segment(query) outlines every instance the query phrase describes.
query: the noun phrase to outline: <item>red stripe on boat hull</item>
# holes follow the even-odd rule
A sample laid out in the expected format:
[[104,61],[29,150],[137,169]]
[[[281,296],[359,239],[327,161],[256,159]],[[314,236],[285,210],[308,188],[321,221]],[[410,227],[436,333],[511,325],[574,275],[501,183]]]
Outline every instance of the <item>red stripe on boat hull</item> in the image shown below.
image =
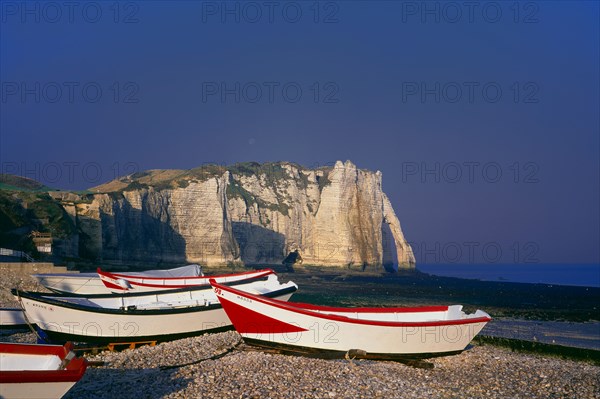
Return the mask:
[[304,332],[309,330],[297,326],[280,321],[265,315],[240,306],[221,297],[219,299],[222,305],[235,328],[241,334],[247,333],[252,334],[258,334],[265,333],[267,334],[278,333]]
[[[276,273],[271,269],[266,269],[248,272],[210,276],[188,277],[145,277],[141,278],[136,276],[128,276],[124,274],[110,273],[97,268],[97,272],[101,280],[107,288],[122,291],[129,291],[129,288],[124,288],[113,283],[110,281],[121,279],[125,279],[133,288],[138,287],[162,289],[177,289],[193,287],[203,287],[210,288],[210,284],[208,280],[214,278],[234,278],[233,282],[246,280],[245,276],[253,276],[247,279],[261,278]],[[167,281],[170,280],[187,280],[190,282],[183,284],[153,284],[148,281]],[[143,280],[146,282],[137,281],[135,280]],[[198,283],[195,280],[203,282]],[[235,277],[240,277],[239,279]]]
[[125,290],[127,289],[125,288],[115,284],[108,281],[102,280],[106,288],[110,289]]
[[372,313],[381,313],[382,311],[389,312],[403,313],[424,312],[443,312],[448,310],[448,306],[432,306],[410,307],[356,307],[348,308],[318,305],[299,302],[290,302],[290,306],[298,307],[309,310],[339,312],[343,312]]
[[0,343],[0,353],[18,354],[37,355],[53,355],[57,356],[61,359],[64,359],[68,353],[72,350],[73,344],[69,342],[62,346],[58,345],[27,344],[11,343]]
[[[261,297],[226,286],[217,283],[211,279],[210,282],[213,288],[217,288],[248,299],[257,301],[277,308],[286,310],[295,313],[311,316],[316,318],[355,324],[396,327],[421,327],[440,326],[470,324],[485,322],[489,322],[492,317],[486,316],[472,318],[448,320],[412,322],[394,321],[382,321],[363,319],[358,319],[332,314],[318,312],[319,306],[312,305],[313,309],[306,309],[302,307],[294,306],[293,302],[285,302],[274,299]],[[386,312],[388,308],[380,308],[380,312]],[[353,308],[347,308],[346,311],[350,312],[354,312]],[[223,297],[218,295],[219,300],[223,301]]]

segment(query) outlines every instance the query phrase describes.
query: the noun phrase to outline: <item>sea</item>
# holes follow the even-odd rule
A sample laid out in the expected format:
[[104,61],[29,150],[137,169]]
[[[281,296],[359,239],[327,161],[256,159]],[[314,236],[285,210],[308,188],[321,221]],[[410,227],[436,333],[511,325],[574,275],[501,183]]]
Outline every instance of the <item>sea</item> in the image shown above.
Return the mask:
[[418,264],[416,269],[425,273],[439,276],[481,280],[482,281],[498,281],[524,283],[540,283],[545,284],[590,287],[600,287],[600,264],[548,264],[537,263],[533,264]]

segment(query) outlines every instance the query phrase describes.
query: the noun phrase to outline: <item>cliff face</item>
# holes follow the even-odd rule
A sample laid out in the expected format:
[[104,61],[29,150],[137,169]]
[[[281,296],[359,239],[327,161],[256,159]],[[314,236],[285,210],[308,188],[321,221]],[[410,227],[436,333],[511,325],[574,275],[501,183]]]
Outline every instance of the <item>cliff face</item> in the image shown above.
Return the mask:
[[[237,245],[233,239],[231,221],[227,214],[227,203],[226,190],[230,175],[226,171],[222,176],[209,179],[202,182],[191,182],[186,188],[164,189],[158,190],[153,187],[146,187],[133,190],[106,194],[94,194],[91,203],[84,203],[76,205],[76,216],[80,230],[80,236],[85,241],[83,247],[84,255],[90,258],[127,262],[170,263],[199,262],[209,265],[223,264],[235,260],[238,253]],[[80,241],[80,253],[82,248]]]
[[97,192],[84,198],[62,193],[56,196],[77,226],[78,242],[67,247],[88,259],[128,262],[169,263],[199,262],[208,266],[239,262],[247,264],[266,263],[279,263],[290,250],[299,249],[305,264],[329,266],[397,265],[409,268],[414,266],[414,256],[403,235],[400,224],[388,199],[382,190],[382,173],[360,170],[350,162],[338,162],[332,167],[311,170],[289,163],[262,164],[239,164],[229,167],[210,166],[186,171],[151,171],[117,180],[93,189]]
[[[272,171],[258,170],[256,174],[232,173],[232,185],[245,190],[243,194],[230,196],[228,207],[233,225],[234,234],[240,247],[242,260],[247,263],[278,262],[291,250],[299,248],[305,263],[330,266],[351,265],[382,265],[385,261],[407,267],[414,265],[414,257],[402,233],[399,222],[381,188],[381,174],[360,170],[350,162],[343,163],[338,161],[333,168],[318,170],[306,170],[290,164],[271,165]],[[384,259],[382,226],[389,223],[399,259]],[[268,179],[273,175],[283,177],[276,179]]]

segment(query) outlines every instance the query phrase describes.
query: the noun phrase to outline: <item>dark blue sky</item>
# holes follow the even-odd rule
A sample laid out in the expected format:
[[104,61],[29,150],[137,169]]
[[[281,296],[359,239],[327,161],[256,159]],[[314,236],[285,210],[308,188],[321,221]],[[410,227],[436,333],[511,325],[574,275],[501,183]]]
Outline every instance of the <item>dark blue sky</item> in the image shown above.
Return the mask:
[[190,168],[210,162],[228,164],[237,162],[290,160],[310,167],[349,159],[362,168],[383,171],[383,183],[420,262],[445,263],[599,262],[600,147],[599,94],[599,11],[598,2],[466,2],[376,2],[359,1],[337,2],[91,2],[57,3],[8,1],[0,3],[1,33],[0,163],[3,171],[35,178],[57,188],[84,189],[134,170],[157,168]]

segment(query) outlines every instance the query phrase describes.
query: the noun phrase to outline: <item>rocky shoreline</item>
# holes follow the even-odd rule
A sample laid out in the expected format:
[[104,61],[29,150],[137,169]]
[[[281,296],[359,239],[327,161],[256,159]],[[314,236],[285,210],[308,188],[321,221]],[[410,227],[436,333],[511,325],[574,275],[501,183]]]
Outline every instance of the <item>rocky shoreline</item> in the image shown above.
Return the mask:
[[[411,398],[600,398],[600,366],[589,362],[569,360],[544,355],[514,352],[509,349],[474,343],[472,347],[459,355],[428,360],[434,367],[430,369],[415,368],[396,362],[357,360],[325,360],[264,352],[240,343],[240,337],[235,331],[206,335],[129,350],[83,354],[93,363],[83,378],[64,398],[186,398],[191,397],[214,398],[388,398],[392,397]],[[41,288],[30,276],[15,274],[2,276],[1,284],[0,307],[17,305],[8,288],[17,287],[28,290]],[[13,333],[0,330],[0,342],[35,342],[35,335],[31,333]],[[180,367],[176,366],[196,361],[200,362]],[[209,358],[226,353],[221,357],[213,360]]]

